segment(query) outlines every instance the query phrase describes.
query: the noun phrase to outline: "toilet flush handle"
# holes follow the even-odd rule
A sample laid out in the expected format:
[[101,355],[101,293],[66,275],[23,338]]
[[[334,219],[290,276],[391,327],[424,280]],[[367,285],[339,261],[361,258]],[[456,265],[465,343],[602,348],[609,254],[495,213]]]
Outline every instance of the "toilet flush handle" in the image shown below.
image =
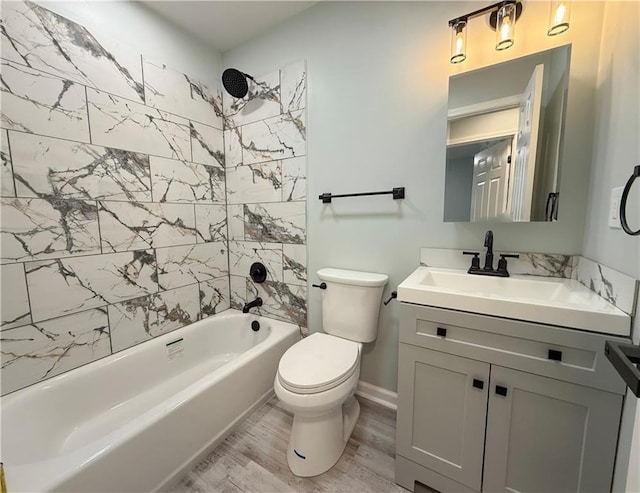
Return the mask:
[[397,291],[392,291],[390,297],[387,301],[383,302],[383,303],[385,306],[389,304],[392,300],[397,298]]
[[327,289],[327,286],[325,282],[323,282],[319,284],[312,284],[312,287],[315,287],[321,289]]

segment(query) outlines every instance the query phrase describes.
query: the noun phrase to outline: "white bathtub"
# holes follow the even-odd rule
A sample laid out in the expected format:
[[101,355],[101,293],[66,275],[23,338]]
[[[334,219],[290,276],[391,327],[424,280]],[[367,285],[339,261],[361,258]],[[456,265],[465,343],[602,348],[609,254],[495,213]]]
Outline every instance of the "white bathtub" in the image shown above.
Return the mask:
[[[285,350],[299,339],[298,328],[293,325],[229,310],[83,367],[1,398],[2,449],[1,458],[4,463],[8,488],[11,493],[26,491],[118,491],[154,491],[170,485],[227,436],[238,423],[271,395],[278,362]],[[262,327],[255,333],[250,326],[252,320],[258,320]]]

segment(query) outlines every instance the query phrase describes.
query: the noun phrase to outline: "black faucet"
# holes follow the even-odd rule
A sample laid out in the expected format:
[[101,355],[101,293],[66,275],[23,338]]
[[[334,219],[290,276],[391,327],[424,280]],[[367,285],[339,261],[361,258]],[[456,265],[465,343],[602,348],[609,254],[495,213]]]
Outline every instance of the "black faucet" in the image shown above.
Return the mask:
[[259,307],[263,305],[263,301],[262,298],[258,297],[256,299],[250,302],[246,303],[243,307],[242,312],[244,313],[248,313],[251,308],[255,307]]
[[509,277],[510,275],[507,269],[507,258],[519,258],[519,254],[500,254],[500,259],[496,270],[493,269],[493,259],[494,255],[493,250],[493,233],[490,229],[485,235],[484,245],[487,249],[484,267],[480,269],[479,262],[479,252],[463,252],[464,255],[473,255],[472,264],[468,271],[469,274],[474,274],[501,277]]
[[490,230],[488,230],[485,235],[484,245],[487,249],[485,257],[484,271],[493,271],[493,232]]

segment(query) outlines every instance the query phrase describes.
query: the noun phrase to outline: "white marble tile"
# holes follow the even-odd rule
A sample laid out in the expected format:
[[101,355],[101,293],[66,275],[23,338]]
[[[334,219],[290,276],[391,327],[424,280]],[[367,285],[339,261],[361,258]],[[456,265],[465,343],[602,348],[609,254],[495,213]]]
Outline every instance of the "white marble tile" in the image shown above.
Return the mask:
[[195,209],[196,229],[197,235],[196,239],[197,243],[202,243],[216,241],[227,241],[227,225],[226,206],[221,205],[195,204]]
[[231,240],[229,243],[229,272],[233,275],[249,277],[250,267],[254,262],[260,262],[264,264],[267,270],[267,280],[283,281],[283,275],[282,244],[278,243],[244,242]]
[[225,118],[225,123],[227,128],[244,125],[275,116],[280,114],[281,110],[280,103],[280,75],[278,70],[261,77],[254,77],[255,81],[248,80],[249,86],[249,92],[244,98],[238,99],[231,96],[227,93],[223,93],[223,107]]
[[626,313],[633,315],[635,306],[639,281],[628,275],[615,270],[582,256],[578,257],[574,277],[582,284]]
[[108,306],[108,312],[112,349],[114,353],[150,339],[157,335],[154,332],[157,325],[157,313],[151,309],[151,296],[144,296]]
[[1,326],[4,328],[14,327],[31,323],[30,309],[25,276],[24,267],[22,263],[16,263],[17,264],[0,265],[0,306]]
[[13,178],[11,153],[9,148],[8,133],[6,130],[0,130],[0,196],[11,197],[15,196],[15,188]]
[[230,292],[229,277],[224,277],[215,279],[208,281],[199,282],[200,306],[201,318],[205,318],[212,315],[219,313],[230,308]]
[[306,200],[307,194],[307,180],[306,157],[289,158],[282,161],[282,201],[297,201]]
[[282,198],[282,172],[280,160],[271,162],[261,163],[246,165],[226,169],[227,185],[227,204],[235,204],[265,202],[280,202]]
[[212,203],[225,203],[225,172],[223,168],[189,162],[151,156],[150,158],[153,198],[155,202],[180,202],[193,203],[197,202]]
[[157,336],[180,328],[196,321],[200,318],[200,295],[198,283],[174,289],[160,292],[156,295],[152,295],[152,309],[156,312],[158,317],[156,331]]
[[1,353],[1,379],[3,395],[54,376],[109,355],[110,351],[109,329],[106,308],[99,308],[41,322],[0,331]]
[[[572,255],[537,253],[519,253],[519,259],[508,258],[508,271],[512,274],[551,277],[572,278],[573,260]],[[471,256],[462,255],[464,250],[432,248],[420,248],[420,263],[426,266],[466,270],[471,266]],[[481,265],[484,265],[484,248],[479,249],[467,249],[471,251],[476,251],[480,253]],[[515,253],[513,252],[496,252],[494,254],[494,268],[496,268],[500,253]]]
[[99,218],[103,252],[111,252],[143,249],[151,247],[160,247],[191,244],[196,242],[195,216],[193,206],[189,204],[125,202],[114,202],[100,201],[99,206]]
[[31,2],[3,2],[2,17],[3,21],[1,51],[3,58],[82,84],[98,88],[137,101],[143,101],[142,72],[140,55],[111,37],[98,39],[84,27]]
[[268,281],[257,285],[247,278],[247,299],[253,299],[258,296],[263,299],[263,306],[256,309],[258,314],[297,324],[301,327],[307,327],[306,286],[291,285],[280,282]]
[[230,307],[238,310],[242,310],[244,304],[247,300],[247,278],[244,276],[239,276],[229,275],[230,283]]
[[10,132],[14,171],[18,195],[22,197],[39,197],[44,195],[62,198],[151,201],[151,188],[149,159],[148,155],[18,132]]
[[165,157],[183,160],[190,160],[191,150],[189,120],[137,103],[120,98],[107,93],[87,88],[88,106],[92,143],[100,145]]
[[38,321],[154,293],[158,291],[155,256],[153,250],[145,251],[128,252],[31,262],[25,264],[33,320]]
[[194,245],[180,246],[156,249],[156,253],[158,264],[158,283],[161,289],[165,290],[224,276],[228,274],[228,257],[226,244],[222,242],[212,242]]
[[195,162],[212,166],[221,167],[225,166],[223,131],[216,128],[192,121],[190,123],[190,132],[192,152],[192,160]]
[[285,202],[287,203],[244,204],[244,224],[245,240],[302,244],[306,243],[306,202]]
[[67,200],[57,200],[54,196],[41,199],[0,198],[0,233],[1,259],[2,263],[88,254],[100,253],[100,247],[97,208],[94,202],[73,199]]
[[244,205],[233,205],[231,204],[227,206],[228,232],[229,240],[245,240],[244,227]]
[[219,90],[210,90],[207,86],[187,75],[167,67],[165,64],[153,61],[143,56],[144,85],[146,105],[186,117],[193,120],[222,129],[222,98]]
[[6,129],[41,134],[84,142],[89,142],[89,126],[87,116],[85,88],[81,85],[40,72],[2,59],[1,71],[2,75],[2,85],[1,126]]
[[306,107],[306,84],[307,80],[306,73],[306,63],[301,61],[290,65],[280,70],[281,86],[281,109],[282,113],[299,110]]
[[[569,255],[559,254],[529,253],[520,253],[518,259],[508,258],[508,269],[511,274],[532,275],[537,276],[550,277],[571,278],[573,269],[573,256]],[[495,264],[494,268],[496,268],[500,253],[512,253],[510,252],[495,252]]]
[[225,166],[228,168],[234,167],[242,164],[242,150],[241,137],[242,127],[237,127],[224,131],[224,150]]
[[307,286],[307,245],[289,244],[283,244],[283,268],[284,274],[283,281],[288,284]]
[[243,126],[242,133],[243,164],[250,164],[287,158],[301,156],[306,154],[306,119],[304,110],[285,114]]

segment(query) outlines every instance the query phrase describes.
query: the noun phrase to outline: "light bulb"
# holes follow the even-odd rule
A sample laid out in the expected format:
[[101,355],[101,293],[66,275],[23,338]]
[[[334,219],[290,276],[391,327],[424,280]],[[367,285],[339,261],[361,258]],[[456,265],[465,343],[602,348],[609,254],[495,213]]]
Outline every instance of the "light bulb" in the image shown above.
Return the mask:
[[552,0],[550,8],[549,25],[547,33],[550,36],[557,35],[569,29],[570,1]]
[[514,34],[516,11],[516,7],[515,3],[508,3],[499,8],[497,13],[496,32],[496,50],[504,50],[510,48],[514,43]]
[[458,20],[452,27],[451,50],[450,62],[454,64],[462,62],[466,59],[466,20]]

